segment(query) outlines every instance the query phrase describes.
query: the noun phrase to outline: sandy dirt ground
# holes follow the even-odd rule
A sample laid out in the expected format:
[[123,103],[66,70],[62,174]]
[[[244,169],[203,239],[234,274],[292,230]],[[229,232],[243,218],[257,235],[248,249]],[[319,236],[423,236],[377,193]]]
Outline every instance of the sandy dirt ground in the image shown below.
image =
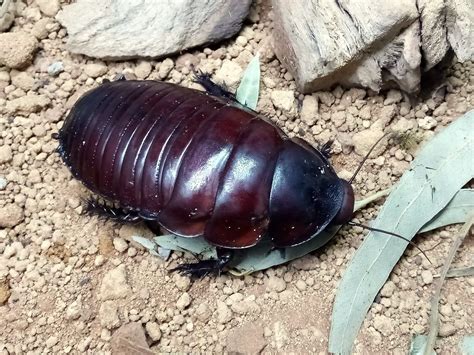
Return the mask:
[[[164,80],[192,87],[190,64],[224,79],[234,90],[245,67],[258,48],[262,54],[262,88],[258,110],[292,136],[301,136],[314,145],[334,138],[333,165],[343,178],[350,176],[361,159],[361,153],[374,141],[374,132],[381,129],[414,132],[409,143],[391,140],[375,153],[355,181],[356,197],[361,198],[393,185],[408,167],[421,142],[428,139],[450,122],[474,107],[474,66],[472,62],[460,64],[453,60],[434,92],[423,98],[410,97],[396,90],[375,93],[369,90],[337,88],[307,96],[297,93],[293,79],[275,58],[268,39],[272,28],[271,13],[268,7],[256,6],[238,37],[210,48],[197,49],[167,59],[146,61],[104,62],[68,53],[65,48],[66,32],[54,19],[42,15],[35,3],[21,9],[12,31],[23,30],[40,38],[40,47],[31,65],[21,70],[0,68],[0,227],[0,308],[0,354],[45,353],[111,353],[115,338],[131,332],[134,340],[144,336],[152,352],[221,353],[326,353],[332,306],[337,286],[348,262],[367,233],[358,228],[344,227],[329,245],[319,251],[288,264],[241,278],[224,275],[193,281],[167,270],[191,258],[175,252],[167,262],[153,256],[129,240],[134,235],[151,235],[143,226],[117,224],[84,215],[82,200],[90,194],[68,171],[55,151],[57,143],[50,135],[60,128],[67,112],[82,93],[123,72],[127,78]],[[355,346],[356,354],[407,353],[412,334],[426,333],[434,284],[459,225],[416,237],[415,242],[430,255],[432,266],[412,247],[408,248],[370,309]],[[448,279],[442,292],[440,337],[436,344],[439,353],[458,353],[457,344],[462,336],[474,333],[474,281],[473,277]],[[455,259],[455,266],[471,266],[474,241],[470,237],[461,248]],[[367,223],[376,217],[379,205],[375,204],[356,214],[359,223]],[[62,61],[64,71],[52,73],[50,65]],[[123,327],[127,324],[143,326]]]

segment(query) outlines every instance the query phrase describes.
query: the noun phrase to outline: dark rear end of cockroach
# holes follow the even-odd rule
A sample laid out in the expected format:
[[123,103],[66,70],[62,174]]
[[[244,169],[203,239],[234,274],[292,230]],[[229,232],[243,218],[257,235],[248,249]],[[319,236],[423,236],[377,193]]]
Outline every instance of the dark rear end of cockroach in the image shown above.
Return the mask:
[[202,235],[212,244],[226,248],[245,248],[255,245],[270,229],[275,246],[285,246],[299,244],[326,226],[338,211],[341,197],[338,179],[326,159],[317,151],[288,139],[279,129],[259,117],[252,111],[243,109],[230,100],[215,97],[199,91],[167,83],[151,81],[119,81],[104,84],[84,95],[72,109],[58,135],[60,144],[59,152],[74,176],[94,192],[126,209],[135,211],[144,219],[157,221],[165,228],[176,234],[189,237]]

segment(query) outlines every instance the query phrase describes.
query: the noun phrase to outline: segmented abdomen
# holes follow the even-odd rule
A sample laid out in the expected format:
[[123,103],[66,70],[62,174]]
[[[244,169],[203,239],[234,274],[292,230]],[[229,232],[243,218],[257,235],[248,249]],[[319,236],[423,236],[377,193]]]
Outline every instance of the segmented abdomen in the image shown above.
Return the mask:
[[160,224],[174,233],[186,236],[202,235],[213,244],[230,248],[247,247],[256,244],[266,230],[269,222],[269,200],[275,163],[283,141],[279,131],[275,127],[259,118],[252,112],[235,107],[233,103],[223,101],[198,91],[167,83],[148,81],[118,81],[105,84],[84,95],[73,108],[59,134],[61,155],[75,176],[94,192],[117,202],[123,207],[138,211],[144,218],[158,220]]

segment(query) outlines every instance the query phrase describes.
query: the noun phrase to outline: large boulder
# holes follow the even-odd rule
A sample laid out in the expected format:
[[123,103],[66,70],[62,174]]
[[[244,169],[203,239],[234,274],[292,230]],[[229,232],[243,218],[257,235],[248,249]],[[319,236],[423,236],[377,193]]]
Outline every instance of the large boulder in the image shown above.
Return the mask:
[[67,28],[68,34],[67,49],[74,53],[84,54],[91,57],[107,59],[126,59],[140,57],[159,57],[175,53],[191,47],[222,40],[230,37],[240,30],[242,23],[249,11],[251,0],[228,1],[222,0],[164,0],[160,1],[150,0],[79,0],[75,3],[64,7],[56,17],[61,24]]

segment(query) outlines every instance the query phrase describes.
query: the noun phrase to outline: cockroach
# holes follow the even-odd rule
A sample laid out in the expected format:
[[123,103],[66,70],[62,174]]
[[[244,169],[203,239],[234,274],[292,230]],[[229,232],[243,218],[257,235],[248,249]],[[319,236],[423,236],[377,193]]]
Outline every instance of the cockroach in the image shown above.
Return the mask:
[[123,221],[145,220],[153,230],[159,226],[177,235],[185,237],[201,237],[218,248],[219,260],[182,265],[176,269],[200,277],[212,271],[219,271],[230,262],[233,250],[253,247],[265,237],[270,238],[275,248],[293,247],[314,238],[328,226],[348,223],[353,216],[354,194],[350,181],[339,178],[329,162],[330,143],[318,150],[302,139],[291,138],[264,117],[238,103],[232,94],[212,81],[208,75],[198,73],[195,80],[207,90],[204,92],[165,82],[120,80],[104,83],[83,95],[71,110],[58,134],[60,155],[74,176],[95,193],[119,206],[114,208],[93,200],[89,200],[88,211],[102,213]]

